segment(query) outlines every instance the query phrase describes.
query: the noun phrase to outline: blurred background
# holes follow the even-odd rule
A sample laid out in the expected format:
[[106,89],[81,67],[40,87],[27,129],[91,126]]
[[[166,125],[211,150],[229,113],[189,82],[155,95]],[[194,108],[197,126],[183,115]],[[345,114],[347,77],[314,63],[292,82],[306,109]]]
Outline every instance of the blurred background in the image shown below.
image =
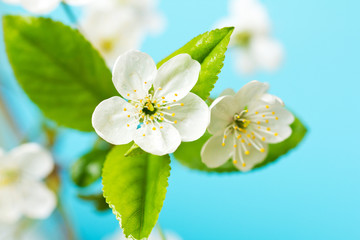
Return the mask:
[[[260,69],[250,74],[239,73],[236,64],[237,52],[229,50],[224,67],[212,95],[216,97],[226,88],[240,89],[247,82],[254,79],[272,84],[269,92],[282,98],[287,106],[305,123],[309,130],[305,139],[296,149],[269,166],[249,173],[223,174],[210,174],[189,170],[173,160],[167,196],[158,221],[164,230],[173,232],[183,239],[335,239],[360,239],[360,194],[358,189],[359,181],[360,155],[358,148],[360,130],[355,122],[360,118],[358,102],[360,41],[359,13],[360,2],[355,0],[335,1],[320,0],[316,1],[304,0],[283,1],[279,0],[260,0],[266,10],[271,23],[271,36],[282,45],[284,58],[277,68],[270,71]],[[229,16],[229,2],[222,0],[173,0],[169,1],[161,0],[155,6],[157,14],[148,18],[156,20],[153,26],[147,27],[137,44],[141,50],[151,55],[157,62],[199,34],[212,29],[224,18]],[[60,129],[58,139],[54,148],[57,163],[61,166],[61,202],[76,239],[103,239],[121,231],[118,223],[111,211],[98,212],[91,203],[81,200],[77,197],[78,189],[71,181],[68,170],[72,163],[89,150],[96,139],[96,135],[67,129]],[[11,116],[1,113],[0,120],[0,146],[7,150],[19,145],[23,140],[43,142],[40,122],[44,121],[40,111],[26,96],[17,84],[6,56],[4,44],[2,39],[0,45],[0,75],[2,103],[8,108]],[[36,221],[35,226],[38,236],[32,239],[66,239],[64,232],[64,222],[55,211],[48,220]],[[71,18],[64,7],[60,6],[53,11],[44,15],[73,26],[78,25],[89,11],[77,6],[69,7],[75,18]],[[0,2],[0,15],[13,14],[32,15],[21,7]],[[16,121],[10,124],[9,117]]]

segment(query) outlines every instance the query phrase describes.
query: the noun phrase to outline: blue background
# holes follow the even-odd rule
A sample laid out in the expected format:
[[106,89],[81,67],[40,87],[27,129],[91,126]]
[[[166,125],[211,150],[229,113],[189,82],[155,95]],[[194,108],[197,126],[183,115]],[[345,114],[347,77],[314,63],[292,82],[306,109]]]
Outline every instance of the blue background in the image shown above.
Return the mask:
[[[214,97],[227,87],[237,90],[249,80],[254,79],[271,83],[271,92],[281,97],[289,108],[293,109],[309,128],[309,133],[298,148],[268,167],[246,174],[207,174],[190,170],[173,161],[167,196],[159,220],[162,227],[176,232],[185,239],[360,239],[360,213],[359,172],[360,164],[358,119],[360,119],[358,90],[360,86],[359,47],[360,38],[359,15],[360,2],[355,0],[334,1],[314,0],[264,0],[273,24],[274,35],[285,46],[286,58],[280,70],[273,74],[262,73],[249,77],[238,77],[233,68],[232,55],[228,54],[220,79],[212,93]],[[142,48],[157,61],[184,44],[193,37],[212,28],[218,19],[227,15],[227,2],[222,0],[169,0],[162,0],[160,6],[167,19],[167,29],[162,35],[147,39]],[[91,205],[76,199],[76,189],[68,179],[68,175],[64,172],[63,198],[79,239],[98,239],[118,229],[118,225],[112,213],[96,213]],[[39,113],[16,86],[10,67],[6,59],[3,43],[0,43],[0,68],[1,78],[12,91],[1,89],[14,109],[14,114],[24,133],[36,139],[36,123]],[[58,161],[66,168],[90,146],[95,136],[63,129],[57,150],[59,154]],[[0,14],[25,12],[20,9],[0,3]],[[54,18],[69,23],[60,7],[50,15]],[[17,140],[8,133],[2,143],[8,148],[13,146]]]

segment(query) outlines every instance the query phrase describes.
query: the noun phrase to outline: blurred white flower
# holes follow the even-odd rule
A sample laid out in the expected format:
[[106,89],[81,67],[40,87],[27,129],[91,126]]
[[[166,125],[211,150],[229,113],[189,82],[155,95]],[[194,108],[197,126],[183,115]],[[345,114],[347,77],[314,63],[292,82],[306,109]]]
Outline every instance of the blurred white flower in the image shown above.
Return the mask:
[[201,66],[187,54],[180,54],[167,61],[158,69],[150,56],[142,52],[131,50],[120,56],[114,65],[113,74],[113,82],[117,91],[126,99],[116,96],[105,100],[98,105],[93,114],[92,123],[97,134],[105,140],[116,145],[126,144],[133,140],[141,148],[145,151],[157,155],[162,155],[174,152],[182,141],[194,141],[203,135],[209,122],[209,112],[207,104],[199,97],[190,91],[197,82]]
[[[27,11],[38,14],[43,14],[48,13],[52,11],[60,4],[62,0],[3,0],[4,2],[9,4],[20,5],[26,9]],[[64,0],[64,2],[70,4],[74,5],[78,5],[85,4],[94,0]]]
[[272,71],[277,69],[281,63],[284,55],[282,45],[271,37],[270,21],[266,10],[262,4],[256,0],[232,0],[230,2],[229,9],[230,13],[228,17],[222,20],[218,24],[219,27],[228,26],[234,26],[235,29],[231,39],[230,46],[232,46],[235,52],[236,62],[235,60],[236,68],[243,74],[248,74],[258,70],[263,70]]
[[24,226],[23,227],[21,223],[13,224],[8,224],[0,223],[0,240],[45,240],[44,236],[43,236],[39,230],[33,226],[32,227]]
[[112,67],[117,57],[126,51],[132,49],[139,49],[147,34],[151,33],[155,34],[163,31],[165,19],[157,10],[157,0],[102,0],[100,1],[95,1],[87,7],[85,9],[84,19],[81,24],[81,28],[84,34],[105,59],[109,67]]
[[[166,240],[182,240],[182,238],[178,236],[178,235],[174,233],[169,231],[165,231],[164,233],[161,233],[158,228],[154,228],[149,237],[148,240],[163,240],[162,234],[164,234]],[[103,240],[127,240],[123,233],[119,232],[118,232],[113,235],[109,237],[104,238]]]
[[0,222],[9,223],[15,223],[24,215],[30,218],[39,219],[46,219],[52,212],[56,205],[56,198],[54,193],[48,189],[41,180],[50,174],[54,167],[53,159],[48,151],[37,144],[33,143],[27,143],[16,148],[6,154],[2,150],[0,153]]
[[242,88],[236,93],[220,97],[214,101],[211,107],[211,118],[208,130],[213,135],[204,145],[201,152],[202,161],[210,168],[215,168],[221,166],[231,158],[233,159],[233,163],[240,171],[249,171],[257,164],[263,161],[267,155],[268,143],[278,143],[291,136],[292,130],[289,125],[294,121],[294,117],[289,111],[285,109],[281,99],[273,95],[267,94],[268,84],[255,81],[251,81]]

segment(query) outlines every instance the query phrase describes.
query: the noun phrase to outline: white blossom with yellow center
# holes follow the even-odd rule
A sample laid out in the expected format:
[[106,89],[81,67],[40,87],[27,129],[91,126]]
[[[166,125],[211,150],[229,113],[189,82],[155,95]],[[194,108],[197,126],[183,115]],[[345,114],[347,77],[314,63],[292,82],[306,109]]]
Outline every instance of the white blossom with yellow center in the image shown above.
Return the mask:
[[289,111],[285,109],[281,99],[273,95],[267,94],[268,84],[256,81],[252,81],[246,85],[236,93],[226,90],[231,95],[222,96],[215,100],[211,107],[211,118],[208,130],[213,135],[204,145],[201,152],[202,160],[208,167],[215,168],[222,165],[232,158],[233,163],[239,170],[244,171],[250,170],[257,164],[263,161],[267,154],[269,143],[278,143],[284,140],[290,136],[292,131],[289,125],[294,121],[294,117]]
[[235,29],[231,37],[230,45],[234,51],[236,68],[242,74],[249,74],[259,70],[273,71],[277,69],[283,60],[284,53],[282,45],[271,36],[271,23],[266,8],[257,0],[231,0],[229,3],[229,15],[218,23],[218,27],[230,26],[234,26]]
[[45,177],[49,175],[54,168],[54,164],[50,153],[39,145],[34,143],[28,143],[18,147],[6,154],[0,151],[0,222],[7,223],[15,223],[24,215],[30,218],[39,219],[44,219],[48,217],[56,207],[56,199],[55,195],[42,181]]
[[122,97],[115,96],[100,103],[96,108],[93,114],[92,121],[93,126],[98,135],[110,143],[117,145],[126,144],[133,140],[137,145],[145,151],[157,155],[162,155],[174,152],[182,141],[194,141],[203,135],[209,122],[209,109],[205,102],[198,96],[190,92],[197,82],[201,66],[187,54],[180,54],[167,61],[158,69],[150,56],[139,51],[131,50],[120,56],[115,63],[113,71],[113,83]]

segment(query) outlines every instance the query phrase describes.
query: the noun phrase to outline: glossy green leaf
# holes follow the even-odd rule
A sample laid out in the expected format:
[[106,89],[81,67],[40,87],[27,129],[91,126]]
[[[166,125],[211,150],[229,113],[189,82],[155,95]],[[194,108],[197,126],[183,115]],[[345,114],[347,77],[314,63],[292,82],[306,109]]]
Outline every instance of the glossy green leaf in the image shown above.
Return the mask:
[[125,157],[124,155],[132,145],[128,144],[114,147],[107,157],[103,171],[103,191],[107,202],[112,209],[120,223],[124,233],[127,237],[131,236],[136,239],[142,239],[148,237],[156,223],[164,201],[168,184],[168,178],[170,174],[170,159],[168,155],[162,156],[156,156],[144,152],[139,148],[132,151],[131,155]]
[[108,204],[106,203],[105,198],[104,198],[102,193],[99,193],[97,194],[86,195],[82,194],[78,194],[78,197],[83,200],[86,201],[93,203],[96,209],[96,210],[101,211],[111,210]]
[[97,51],[91,45],[78,31],[63,24],[47,18],[12,16],[4,16],[3,21],[4,36],[7,54],[16,77],[21,86],[32,101],[37,104],[46,116],[60,125],[84,131],[92,131],[91,116],[96,106],[103,100],[118,94],[111,80],[111,73]]
[[182,53],[186,53],[190,55],[193,59],[197,60],[201,65],[201,70],[197,84],[194,87],[191,91],[196,94],[203,99],[206,100],[214,86],[218,78],[218,74],[220,73],[223,66],[223,62],[225,58],[225,53],[230,40],[231,35],[234,29],[233,27],[225,27],[227,28],[218,29],[204,33],[196,37],[189,42],[185,45],[158,63],[157,67],[159,67],[168,60],[173,57],[177,55]]
[[74,163],[71,168],[71,177],[74,183],[80,187],[84,187],[88,186],[96,181],[100,179],[104,162],[109,151],[110,151],[109,147],[104,149],[94,149],[88,153],[83,156]]
[[[174,154],[175,158],[183,165],[192,169],[209,172],[240,172],[237,168],[236,169],[230,160],[225,164],[218,168],[208,168],[201,160],[200,152],[203,145],[211,136],[209,133],[207,133],[199,139],[193,142],[183,142]],[[280,157],[284,155],[292,149],[296,147],[302,140],[307,132],[306,127],[302,124],[300,120],[296,118],[291,127],[293,131],[292,135],[289,138],[282,142],[277,144],[269,144],[269,151],[268,155],[265,160],[254,167],[254,169],[266,166],[268,164],[275,161]]]

